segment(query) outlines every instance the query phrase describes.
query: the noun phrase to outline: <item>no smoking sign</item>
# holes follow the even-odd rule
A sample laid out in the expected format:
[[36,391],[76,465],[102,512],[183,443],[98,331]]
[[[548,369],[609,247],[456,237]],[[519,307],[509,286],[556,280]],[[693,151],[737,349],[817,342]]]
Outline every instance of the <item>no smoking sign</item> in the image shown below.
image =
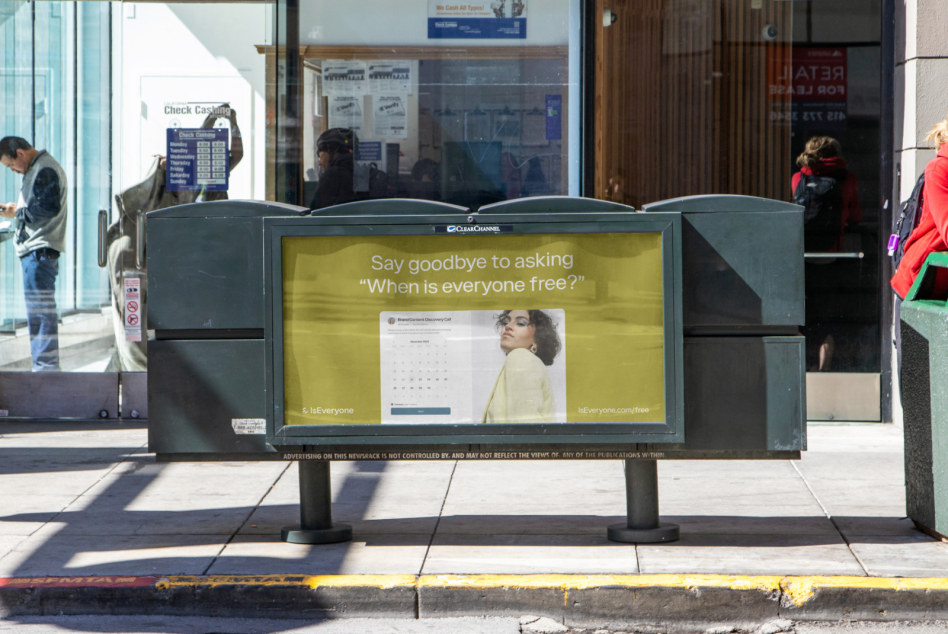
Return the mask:
[[140,309],[141,311],[141,303],[140,278],[126,278],[124,281],[124,309],[125,337],[126,341],[139,342],[142,340]]

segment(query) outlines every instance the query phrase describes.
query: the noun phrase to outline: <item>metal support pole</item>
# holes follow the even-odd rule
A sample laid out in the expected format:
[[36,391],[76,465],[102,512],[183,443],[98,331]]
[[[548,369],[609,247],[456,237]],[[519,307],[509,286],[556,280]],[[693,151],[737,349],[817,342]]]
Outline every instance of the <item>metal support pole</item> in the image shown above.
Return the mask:
[[350,525],[340,524],[333,525],[332,517],[331,496],[330,465],[328,461],[304,460],[298,462],[299,470],[300,504],[301,524],[284,527],[281,532],[282,541],[304,544],[325,544],[349,541],[353,538]]
[[627,511],[627,522],[608,526],[607,538],[612,541],[628,543],[651,543],[676,541],[679,537],[679,525],[659,522],[659,513],[657,465],[656,460],[625,460],[625,472]]

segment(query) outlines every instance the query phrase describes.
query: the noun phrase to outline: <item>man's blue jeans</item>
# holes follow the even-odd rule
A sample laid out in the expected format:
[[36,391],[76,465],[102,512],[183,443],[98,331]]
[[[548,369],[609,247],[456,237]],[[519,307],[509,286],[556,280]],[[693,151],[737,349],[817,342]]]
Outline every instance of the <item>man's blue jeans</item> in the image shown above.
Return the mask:
[[58,321],[55,294],[55,284],[59,268],[58,257],[51,257],[56,252],[48,249],[39,249],[22,257],[21,261],[23,272],[24,290],[33,366],[32,371],[60,371],[59,358]]

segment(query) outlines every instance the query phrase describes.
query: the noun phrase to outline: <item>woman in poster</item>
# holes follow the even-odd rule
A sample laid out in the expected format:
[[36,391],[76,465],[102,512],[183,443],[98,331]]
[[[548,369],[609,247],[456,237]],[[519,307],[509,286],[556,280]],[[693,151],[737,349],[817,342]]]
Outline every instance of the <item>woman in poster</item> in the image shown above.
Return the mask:
[[505,310],[498,317],[496,326],[500,333],[500,346],[506,354],[505,362],[496,381],[482,419],[482,423],[502,424],[519,423],[555,423],[556,411],[549,373],[546,366],[551,366],[561,347],[555,324],[547,314],[539,310]]

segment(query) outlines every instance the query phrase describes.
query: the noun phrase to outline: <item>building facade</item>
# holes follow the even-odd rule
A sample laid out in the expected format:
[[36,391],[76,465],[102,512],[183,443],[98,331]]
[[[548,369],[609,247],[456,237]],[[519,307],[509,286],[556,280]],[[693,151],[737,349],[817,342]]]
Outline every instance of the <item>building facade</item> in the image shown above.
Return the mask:
[[[145,342],[128,341],[124,280],[147,282],[145,262],[136,244],[140,214],[155,208],[222,197],[280,201],[309,207],[330,170],[320,164],[318,138],[330,128],[354,131],[353,198],[395,190],[399,196],[437,199],[470,207],[522,196],[559,195],[603,198],[634,207],[679,196],[721,193],[791,200],[803,148],[814,137],[831,137],[840,144],[849,186],[838,238],[808,250],[806,261],[808,402],[811,419],[888,421],[892,418],[891,273],[885,250],[893,213],[933,153],[924,147],[924,133],[948,111],[948,46],[939,42],[939,27],[948,21],[948,6],[940,0],[502,0],[474,6],[428,0],[382,1],[278,0],[274,2],[79,2],[0,0],[3,104],[0,136],[17,135],[56,156],[69,176],[69,246],[61,259],[56,293],[64,377],[31,377],[22,283],[9,232],[0,222],[0,407],[13,416],[141,416]],[[223,129],[227,145],[223,179],[209,172],[202,188],[177,187],[168,164],[170,130]],[[74,396],[57,403],[18,396],[26,385],[50,385],[62,380]],[[0,178],[1,202],[16,200],[20,178],[7,171]],[[745,237],[748,250],[769,248]]]

